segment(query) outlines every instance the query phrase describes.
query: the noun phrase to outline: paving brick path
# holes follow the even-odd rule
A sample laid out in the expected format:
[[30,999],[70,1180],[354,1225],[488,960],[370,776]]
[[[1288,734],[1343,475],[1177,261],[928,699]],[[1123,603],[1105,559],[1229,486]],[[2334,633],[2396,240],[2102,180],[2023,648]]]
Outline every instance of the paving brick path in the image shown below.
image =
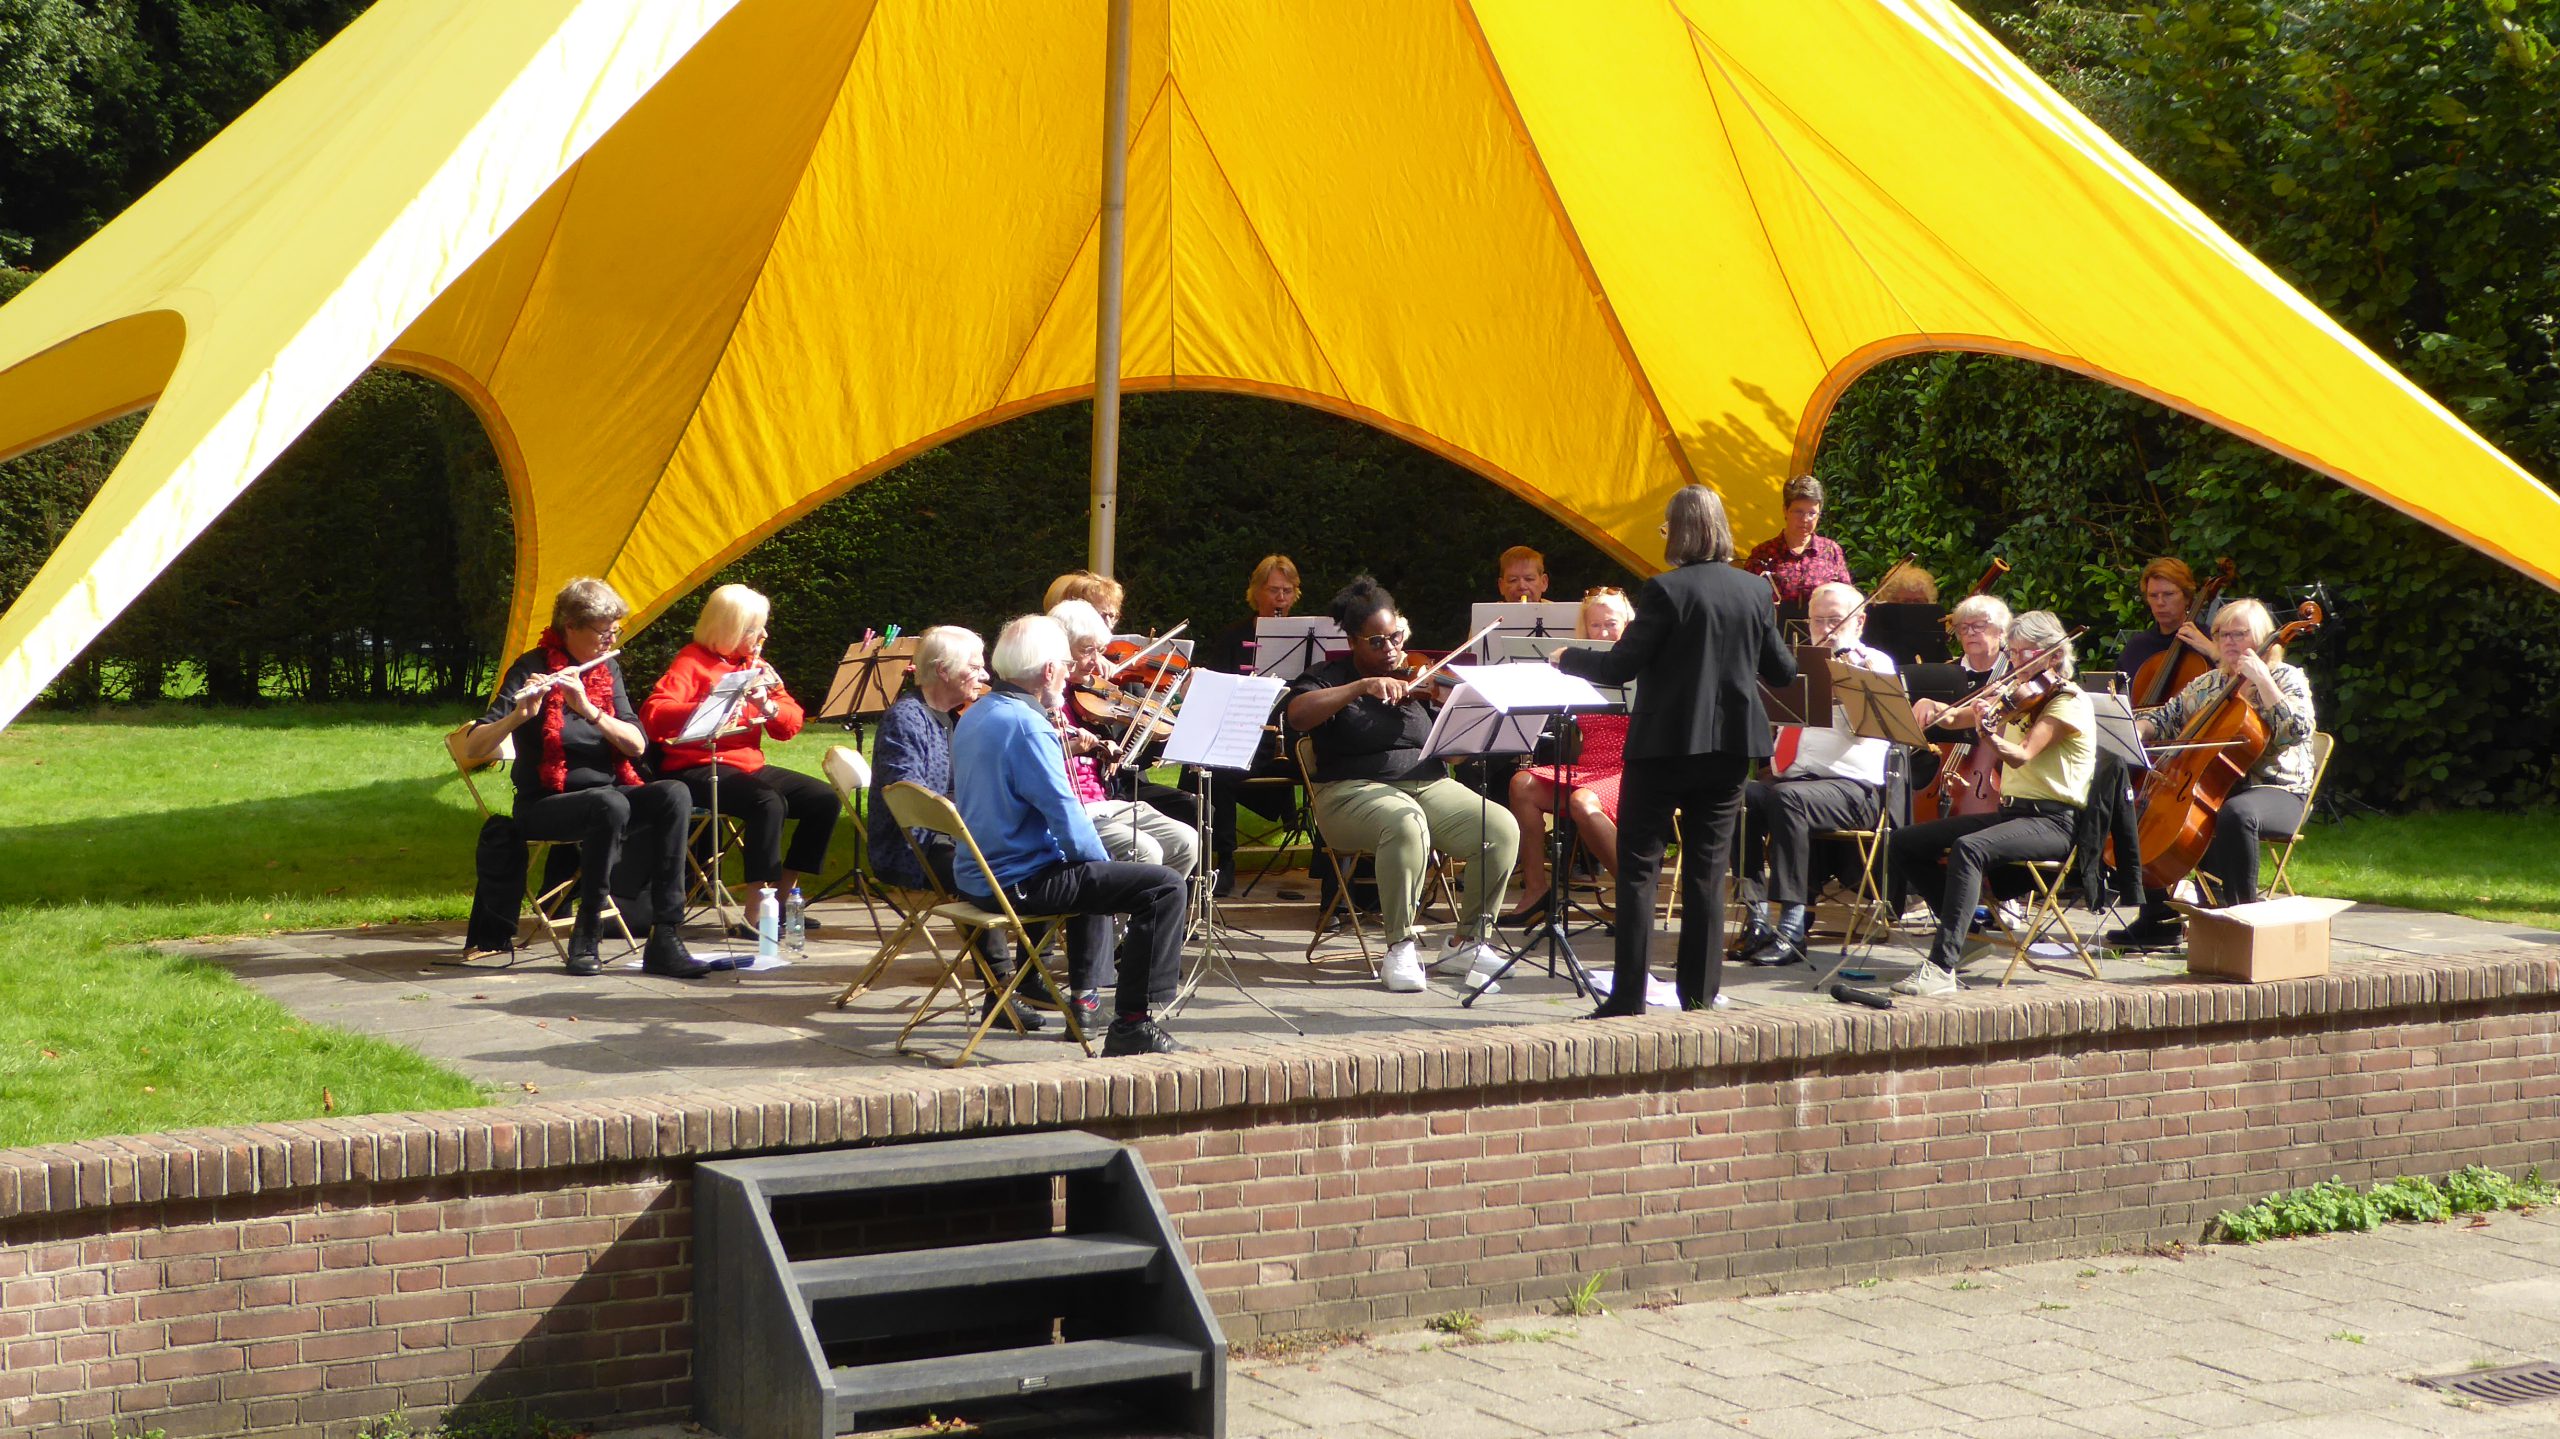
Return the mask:
[[1585,1320],[1531,1314],[1482,1317],[1474,1343],[1427,1331],[1386,1335],[1298,1360],[1244,1359],[1234,1369],[1230,1420],[1233,1439],[1402,1439],[1617,1436],[1633,1439],[2009,1439],[2013,1436],[2212,1436],[2216,1438],[2560,1435],[2560,1401],[2506,1408],[2459,1403],[2408,1382],[2413,1377],[2560,1357],[2560,1215],[2546,1212],[2255,1246],[2192,1248],[2181,1258],[2125,1254],[1656,1309],[1628,1308]]

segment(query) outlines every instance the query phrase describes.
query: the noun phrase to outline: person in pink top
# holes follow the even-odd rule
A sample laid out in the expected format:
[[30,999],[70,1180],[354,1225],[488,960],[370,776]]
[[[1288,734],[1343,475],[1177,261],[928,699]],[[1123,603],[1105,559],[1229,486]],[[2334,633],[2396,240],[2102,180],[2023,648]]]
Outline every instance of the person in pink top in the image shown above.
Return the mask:
[[[1507,925],[1533,924],[1547,916],[1554,902],[1543,843],[1534,841],[1545,832],[1545,816],[1562,812],[1574,827],[1579,841],[1609,875],[1616,871],[1618,793],[1629,717],[1622,714],[1589,714],[1580,718],[1581,750],[1570,772],[1572,788],[1566,791],[1566,768],[1554,765],[1526,767],[1513,776],[1507,801],[1522,833],[1533,842],[1522,844],[1518,867],[1524,878],[1522,902],[1502,919]],[[1633,616],[1633,607],[1622,589],[1598,586],[1584,595],[1577,620],[1577,638],[1615,642]]]
[[[710,808],[713,762],[718,762],[719,812],[737,817],[743,829],[743,874],[748,886],[773,885],[779,893],[822,869],[842,805],[830,786],[811,776],[769,764],[761,746],[767,734],[781,742],[797,736],[806,722],[803,708],[761,656],[770,613],[769,599],[744,585],[730,584],[717,588],[704,604],[689,644],[677,654],[641,708],[643,729],[662,749],[659,774],[685,783],[697,808]],[[738,717],[747,727],[704,744],[676,743],[698,705],[725,676],[744,670],[758,674]],[[787,855],[782,840],[786,820],[798,822]]]

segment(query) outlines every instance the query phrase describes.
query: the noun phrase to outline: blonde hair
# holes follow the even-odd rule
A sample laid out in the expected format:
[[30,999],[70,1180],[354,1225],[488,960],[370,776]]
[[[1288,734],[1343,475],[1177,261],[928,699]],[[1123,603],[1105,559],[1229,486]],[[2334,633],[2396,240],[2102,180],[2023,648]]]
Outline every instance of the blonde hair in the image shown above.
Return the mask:
[[1061,602],[1070,599],[1082,600],[1093,606],[1097,613],[1119,614],[1126,596],[1123,586],[1115,580],[1087,570],[1076,570],[1061,575],[1051,583],[1044,597],[1042,609],[1053,612]]
[[769,619],[771,603],[766,596],[744,585],[732,583],[720,586],[709,596],[696,620],[693,630],[693,642],[724,656],[738,649],[752,630]]
[[1884,583],[1879,584],[1873,597],[1877,603],[1935,603],[1939,596],[1938,581],[1930,571],[1916,565],[1906,565],[1891,574]]
[[2006,603],[1995,595],[1978,594],[1966,597],[1955,606],[1950,617],[1953,622],[1959,625],[1972,620],[1986,620],[2000,627],[2004,633],[2015,623],[2012,613]]
[[1525,544],[1519,544],[1506,549],[1498,558],[1497,573],[1506,572],[1515,564],[1525,561],[1535,563],[1542,575],[1546,572],[1545,558],[1541,551]]
[[1634,608],[1623,590],[1612,587],[1597,587],[1585,594],[1577,611],[1577,638],[1590,639],[1590,612],[1596,605],[1616,612],[1622,626],[1633,620]]
[[2218,631],[2224,620],[2236,614],[2246,619],[2250,627],[2250,641],[2253,649],[2263,649],[2276,628],[2269,610],[2261,601],[2253,598],[2240,598],[2226,601],[2217,612],[2213,624]]
[[1251,575],[1245,597],[1248,607],[1259,605],[1261,589],[1273,574],[1285,575],[1290,584],[1303,590],[1301,576],[1293,561],[1284,555],[1275,553],[1266,556],[1258,562]]

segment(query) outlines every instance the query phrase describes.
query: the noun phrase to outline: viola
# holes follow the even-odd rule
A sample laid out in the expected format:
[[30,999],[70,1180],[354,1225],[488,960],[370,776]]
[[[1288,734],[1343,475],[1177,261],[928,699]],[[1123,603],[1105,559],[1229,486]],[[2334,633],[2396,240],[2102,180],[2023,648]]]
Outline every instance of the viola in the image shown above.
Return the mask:
[[[2135,709],[2151,709],[2161,706],[2216,665],[2214,660],[2180,641],[2144,663],[2132,678],[2130,693]],[[2227,555],[2217,562],[2217,572],[2202,583],[2190,611],[2190,621],[2202,629],[2209,629],[2211,614],[2222,591],[2236,580],[2236,567]]]
[[[2151,889],[2165,890],[2193,871],[2210,841],[2220,808],[2263,758],[2269,736],[2264,721],[2246,697],[2244,683],[2236,676],[2214,705],[2194,715],[2174,741],[2178,747],[2147,778],[2142,789],[2139,831],[2144,884]],[[2280,629],[2261,650],[2279,648],[2320,627],[2326,616],[2317,602],[2304,602],[2299,618]]]
[[1177,707],[1168,699],[1149,700],[1143,696],[1109,684],[1078,685],[1070,687],[1070,706],[1090,723],[1120,726],[1123,744],[1133,734],[1159,740],[1171,736]]

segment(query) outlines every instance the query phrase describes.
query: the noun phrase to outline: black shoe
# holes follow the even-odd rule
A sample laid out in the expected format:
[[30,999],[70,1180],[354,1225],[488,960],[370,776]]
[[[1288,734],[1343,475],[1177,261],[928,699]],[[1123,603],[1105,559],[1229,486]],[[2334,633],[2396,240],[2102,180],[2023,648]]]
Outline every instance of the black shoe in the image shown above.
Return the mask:
[[[1040,1032],[1046,1029],[1048,1022],[1017,993],[1013,1001],[1007,1005],[1008,1012],[1019,1020],[1023,1032],[1030,1033]],[[996,1013],[995,996],[991,993],[985,996],[982,1006],[982,1016]]]
[[1755,957],[1758,953],[1771,947],[1777,942],[1777,931],[1763,920],[1754,917],[1733,952],[1733,957],[1748,962],[1758,962]]
[[1114,1019],[1106,1034],[1102,1051],[1105,1057],[1182,1052],[1186,1047],[1178,1042],[1151,1018],[1129,1019]]
[[2138,951],[2174,948],[2182,942],[2183,926],[2180,922],[2151,920],[2146,918],[2122,928],[2109,931],[2103,936],[2104,943],[2117,949]]
[[1557,891],[1551,887],[1534,900],[1525,902],[1518,908],[1501,916],[1499,922],[1504,927],[1535,928],[1554,913]]
[[727,966],[700,961],[692,956],[672,924],[653,927],[644,951],[642,969],[647,973],[664,977],[696,979]]
[[580,977],[590,977],[600,974],[603,968],[597,938],[593,933],[573,934],[568,944],[564,960],[564,968],[569,975]]
[[1810,913],[1806,906],[1790,904],[1783,907],[1768,944],[1746,953],[1745,959],[1754,966],[1773,967],[1797,963],[1805,958],[1804,943],[1809,931]]
[[1640,1017],[1643,1012],[1642,1006],[1632,1007],[1623,1006],[1614,998],[1601,1002],[1595,1009],[1582,1017],[1588,1020],[1601,1020],[1626,1017]]

